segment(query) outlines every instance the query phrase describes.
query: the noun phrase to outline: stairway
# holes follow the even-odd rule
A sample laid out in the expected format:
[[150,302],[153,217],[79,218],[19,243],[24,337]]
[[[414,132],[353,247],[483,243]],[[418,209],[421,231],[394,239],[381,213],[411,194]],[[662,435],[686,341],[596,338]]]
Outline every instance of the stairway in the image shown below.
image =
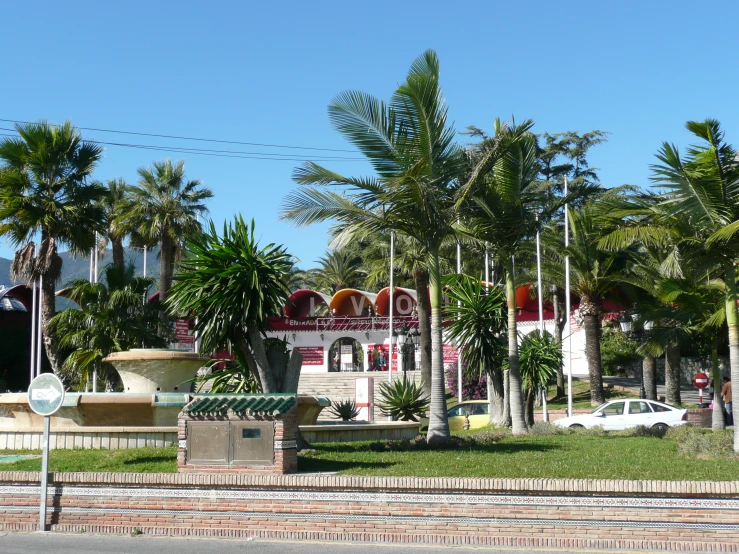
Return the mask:
[[[355,378],[360,377],[372,377],[374,381],[374,395],[375,403],[379,402],[380,384],[388,382],[388,372],[329,372],[325,373],[307,373],[301,374],[297,394],[328,397],[332,402],[344,399],[355,399]],[[408,378],[419,382],[422,376],[420,371],[407,372]],[[319,416],[319,420],[330,420],[334,418],[328,413],[328,409],[324,409]],[[402,372],[393,372],[393,380],[402,378]],[[375,411],[376,418],[379,412]]]

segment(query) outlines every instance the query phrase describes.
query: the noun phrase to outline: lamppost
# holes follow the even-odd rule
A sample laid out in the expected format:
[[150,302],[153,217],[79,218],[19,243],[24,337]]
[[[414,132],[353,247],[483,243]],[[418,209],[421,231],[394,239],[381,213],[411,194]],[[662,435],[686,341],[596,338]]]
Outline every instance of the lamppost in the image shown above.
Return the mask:
[[416,328],[411,328],[404,322],[397,331],[395,331],[399,348],[399,354],[402,360],[402,367],[404,379],[406,377],[407,369],[410,365],[409,360],[409,356],[410,352],[415,353],[415,347],[418,343],[420,338],[420,331]]
[[[629,338],[638,340],[650,332],[653,326],[653,322],[649,321],[645,321],[641,323],[640,318],[632,314],[624,313],[619,319],[619,324],[621,329],[625,336]],[[641,377],[640,390],[640,399],[646,399],[646,394],[644,382],[644,373],[643,366],[640,373]]]

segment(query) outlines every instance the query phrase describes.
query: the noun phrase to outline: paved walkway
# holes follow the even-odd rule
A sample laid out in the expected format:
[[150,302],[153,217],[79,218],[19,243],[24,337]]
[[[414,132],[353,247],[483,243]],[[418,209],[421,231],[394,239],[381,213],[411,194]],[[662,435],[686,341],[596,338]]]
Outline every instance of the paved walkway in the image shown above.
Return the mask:
[[[640,380],[633,378],[609,376],[603,376],[604,384],[609,383],[615,386],[620,386],[628,388],[638,395],[640,391]],[[698,390],[692,384],[688,385],[681,385],[681,399],[684,404],[698,404]],[[657,384],[657,390],[658,396],[665,396],[665,386],[662,384]],[[707,391],[704,391],[704,402],[707,406],[710,402]]]
[[[200,554],[227,554],[238,553],[261,554],[314,554],[319,550],[324,554],[413,554],[450,552],[456,554],[478,554],[486,552],[502,554],[521,554],[525,552],[563,552],[578,553],[597,552],[592,550],[581,550],[539,549],[535,548],[517,549],[477,547],[461,547],[426,545],[390,545],[359,543],[329,543],[313,541],[300,542],[235,539],[191,539],[168,537],[138,537],[107,535],[68,535],[56,533],[10,534],[0,533],[0,551],[4,554],[166,554],[180,554],[184,552],[196,552]],[[616,553],[612,551],[597,550],[599,554]],[[629,551],[619,550],[621,554]]]

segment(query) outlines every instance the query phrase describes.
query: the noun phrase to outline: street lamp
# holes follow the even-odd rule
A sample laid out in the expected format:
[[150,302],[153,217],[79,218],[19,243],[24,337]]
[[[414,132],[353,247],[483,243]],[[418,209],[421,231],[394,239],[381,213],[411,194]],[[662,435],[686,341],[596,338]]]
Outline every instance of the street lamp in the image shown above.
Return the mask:
[[406,348],[405,348],[408,335],[408,327],[404,322],[399,329],[395,333],[397,340],[398,347],[399,353],[399,357],[402,361],[403,368],[403,375],[405,380],[406,374],[406,361],[405,354]]

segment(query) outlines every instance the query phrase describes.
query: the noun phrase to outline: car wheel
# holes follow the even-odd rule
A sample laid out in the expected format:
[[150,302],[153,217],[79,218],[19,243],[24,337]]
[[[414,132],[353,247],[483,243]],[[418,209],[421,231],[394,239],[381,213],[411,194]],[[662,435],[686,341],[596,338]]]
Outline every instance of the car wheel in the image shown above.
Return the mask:
[[572,429],[577,429],[584,428],[584,426],[580,424],[573,424],[569,426]]
[[670,427],[666,424],[662,423],[658,423],[652,426],[652,428],[662,432],[666,432],[669,428]]

